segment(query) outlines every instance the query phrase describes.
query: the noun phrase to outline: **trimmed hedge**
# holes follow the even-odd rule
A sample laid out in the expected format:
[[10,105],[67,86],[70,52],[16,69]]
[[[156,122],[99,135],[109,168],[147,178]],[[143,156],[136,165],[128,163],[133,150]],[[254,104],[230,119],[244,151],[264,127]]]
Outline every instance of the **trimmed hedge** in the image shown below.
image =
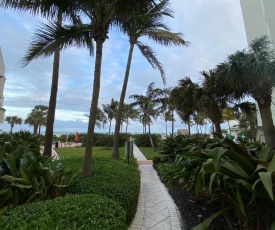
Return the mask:
[[[139,147],[151,147],[151,144],[149,134],[135,134],[136,135],[133,135],[134,140],[135,138],[135,144]],[[158,148],[160,146],[161,140],[161,135],[159,134],[151,134],[152,138],[152,139],[156,148]]]
[[70,195],[63,197],[56,198],[56,199],[25,204],[6,212],[0,216],[0,229],[19,229],[23,230],[34,229],[39,229],[43,230],[50,229],[89,229],[100,230],[104,229],[117,230],[122,230],[127,228],[125,221],[125,212],[121,206],[120,206],[113,200],[93,194],[87,194],[85,195]]
[[[149,134],[135,134],[133,135],[129,133],[121,133],[120,136],[119,141],[119,145],[120,147],[124,147],[125,142],[129,140],[131,136],[135,139],[135,143],[140,147],[151,147],[150,138],[149,139]],[[112,147],[113,145],[114,134],[95,133],[93,137],[93,146],[97,146]],[[160,145],[161,141],[161,135],[159,134],[151,134],[155,146],[157,149]],[[79,140],[82,144],[82,146],[86,146],[86,134],[80,132],[79,136]],[[75,135],[76,134],[69,134],[68,137],[67,141],[74,141]],[[67,137],[67,135],[62,135],[57,139],[63,142],[65,142]]]
[[[129,224],[135,215],[137,207],[139,193],[140,187],[140,174],[136,166],[128,165],[122,162],[108,159],[98,158],[93,157],[92,162],[92,175],[87,178],[81,178],[76,181],[69,187],[68,192],[75,194],[85,194],[90,193],[99,194],[115,200],[123,207],[126,212],[127,225]],[[77,172],[82,166],[83,162],[83,158],[80,158],[72,158],[60,160],[61,163],[67,167]]]

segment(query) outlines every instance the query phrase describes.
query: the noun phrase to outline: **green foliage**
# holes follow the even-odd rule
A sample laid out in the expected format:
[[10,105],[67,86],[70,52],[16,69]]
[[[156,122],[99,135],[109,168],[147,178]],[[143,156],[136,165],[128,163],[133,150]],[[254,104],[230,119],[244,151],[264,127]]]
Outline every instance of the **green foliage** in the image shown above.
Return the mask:
[[78,174],[64,168],[61,163],[57,165],[53,169],[50,165],[52,158],[40,156],[40,141],[34,136],[26,131],[13,134],[4,134],[0,135],[0,208],[10,205],[15,206],[27,202],[33,201],[37,199],[47,199],[57,197],[65,194],[68,186],[76,177]]
[[0,216],[0,229],[20,229],[24,230],[33,229],[89,229],[100,230],[104,229],[121,230],[126,229],[125,219],[126,217],[125,212],[122,207],[118,205],[118,203],[108,198],[93,194],[87,194],[83,195],[69,195],[51,200],[30,203],[19,206],[18,207],[7,212]]
[[[271,226],[275,219],[275,204],[274,200],[275,174],[275,151],[269,148],[260,146],[259,144],[251,144],[243,142],[239,145],[226,138],[220,140],[221,137],[214,139],[199,139],[195,140],[191,137],[182,140],[181,150],[175,148],[175,153],[170,158],[166,156],[166,163],[157,165],[157,168],[163,180],[170,183],[179,183],[179,181],[184,181],[184,186],[188,189],[194,189],[198,196],[204,196],[208,197],[209,201],[218,200],[221,204],[221,211],[214,215],[208,218],[200,225],[195,229],[205,229],[218,214],[224,214],[229,225],[231,226],[229,211],[235,213],[239,219],[239,222],[244,229],[270,229]],[[168,140],[168,146],[162,146],[165,151],[172,149],[171,144],[172,140]]]
[[[133,135],[134,140],[135,138],[135,144],[139,147],[151,147],[150,139],[149,134],[135,134],[136,135]],[[159,134],[151,134],[155,147],[158,148],[160,146],[161,140],[161,135]]]
[[164,160],[165,161],[169,162],[173,162],[176,158],[180,152],[184,151],[185,148],[188,152],[188,150],[194,148],[198,148],[198,149],[207,147],[211,148],[218,145],[218,141],[210,139],[209,138],[207,142],[203,141],[207,138],[203,135],[196,135],[192,136],[179,134],[178,135],[170,136],[166,136],[168,137],[164,140],[163,140],[160,147],[159,152],[162,156]]
[[[117,161],[108,159],[98,158],[93,157],[92,164],[92,175],[87,178],[81,178],[73,183],[70,187],[68,191],[69,193],[80,194],[85,194],[90,193],[99,194],[115,200],[124,208],[126,212],[127,221],[128,225],[133,218],[135,214],[137,207],[140,185],[140,175],[138,170],[136,166],[128,165],[122,162]],[[67,159],[60,160],[65,166],[70,168],[74,171],[80,170],[78,169],[82,167],[83,162],[83,158],[71,158]]]

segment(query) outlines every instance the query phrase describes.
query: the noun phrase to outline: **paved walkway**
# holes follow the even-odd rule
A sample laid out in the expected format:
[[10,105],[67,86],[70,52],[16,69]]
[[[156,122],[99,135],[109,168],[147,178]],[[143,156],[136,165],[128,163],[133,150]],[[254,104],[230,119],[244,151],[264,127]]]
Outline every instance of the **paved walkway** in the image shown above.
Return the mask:
[[182,230],[179,214],[173,200],[170,196],[165,186],[161,182],[157,174],[152,165],[152,161],[148,161],[141,152],[138,147],[134,145],[134,155],[137,160],[141,174],[141,185],[138,204],[137,212],[135,217],[129,229],[130,230],[150,230]]

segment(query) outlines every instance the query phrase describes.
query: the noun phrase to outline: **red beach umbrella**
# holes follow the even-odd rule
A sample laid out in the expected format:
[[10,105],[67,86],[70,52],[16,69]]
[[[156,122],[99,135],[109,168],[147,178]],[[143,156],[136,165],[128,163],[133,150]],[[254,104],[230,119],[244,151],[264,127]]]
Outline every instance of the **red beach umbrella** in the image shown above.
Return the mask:
[[79,141],[78,132],[76,132],[74,141],[77,141],[75,142]]

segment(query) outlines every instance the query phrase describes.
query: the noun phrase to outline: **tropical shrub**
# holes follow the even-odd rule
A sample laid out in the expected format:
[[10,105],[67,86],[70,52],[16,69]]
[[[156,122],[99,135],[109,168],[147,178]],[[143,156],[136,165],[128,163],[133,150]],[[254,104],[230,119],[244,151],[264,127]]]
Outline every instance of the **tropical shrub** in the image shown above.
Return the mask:
[[23,230],[34,229],[39,229],[43,230],[52,229],[93,229],[98,230],[107,229],[122,230],[127,228],[125,221],[126,217],[125,212],[121,206],[116,202],[108,198],[93,194],[87,194],[83,195],[68,195],[64,197],[60,197],[52,200],[42,201],[25,204],[6,212],[0,216],[0,229],[19,229]]
[[[122,162],[117,161],[108,159],[98,158],[93,157],[92,162],[92,176],[85,178],[80,178],[70,185],[68,192],[74,194],[86,194],[90,193],[103,195],[116,201],[123,207],[126,212],[126,216],[127,224],[129,224],[133,218],[136,212],[138,200],[140,185],[140,175],[138,170],[136,166],[129,165]],[[65,166],[71,168],[74,172],[82,168],[83,159],[78,157],[79,158],[71,158],[60,160]]]
[[191,136],[187,135],[177,134],[178,135],[170,136],[166,136],[168,137],[164,140],[163,140],[160,146],[159,152],[162,156],[163,160],[169,162],[174,162],[174,161],[179,154],[179,153],[187,151],[194,148],[198,149],[205,148],[212,148],[218,145],[219,143],[214,139],[208,139],[207,136],[201,135],[195,136]]
[[241,229],[271,229],[272,223],[275,227],[275,204],[274,200],[275,174],[275,151],[269,148],[261,146],[258,144],[250,144],[242,142],[239,146],[227,138],[221,139],[221,137],[213,140],[209,140],[199,141],[196,143],[191,140],[192,145],[187,145],[180,151],[178,151],[173,161],[164,164],[160,164],[157,168],[163,179],[167,182],[173,183],[181,181],[187,189],[193,188],[198,196],[206,196],[210,200],[218,200],[221,205],[221,210],[201,223],[196,229],[206,229],[213,219],[222,213],[226,218],[228,223],[232,228],[230,213],[234,212],[238,217]]
[[27,132],[18,132],[20,133],[8,134],[2,134],[0,137],[0,208],[10,205],[14,206],[39,199],[45,199],[54,198],[65,194],[69,184],[76,178],[78,174],[66,169],[60,163],[53,168],[50,165],[52,158],[40,156],[40,141],[34,136]]

